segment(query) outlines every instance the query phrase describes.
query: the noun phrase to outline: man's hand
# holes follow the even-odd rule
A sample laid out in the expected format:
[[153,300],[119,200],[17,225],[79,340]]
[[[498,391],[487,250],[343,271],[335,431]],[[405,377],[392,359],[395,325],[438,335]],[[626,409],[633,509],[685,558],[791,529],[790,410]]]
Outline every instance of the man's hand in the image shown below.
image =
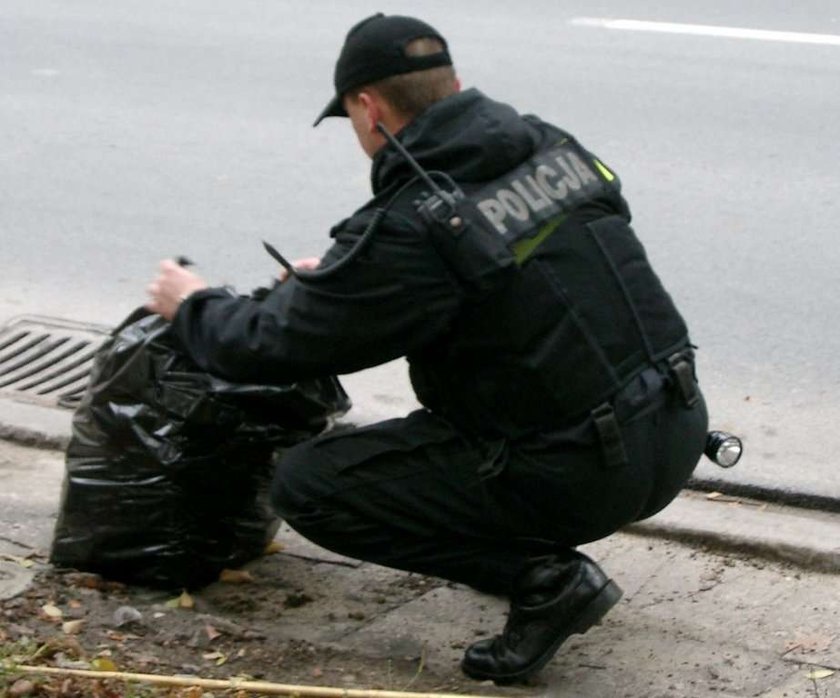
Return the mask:
[[180,304],[187,296],[196,291],[207,288],[207,283],[198,276],[189,271],[172,260],[163,260],[160,264],[160,275],[146,288],[151,300],[145,307],[149,310],[160,315],[168,320],[172,320]]
[[[292,265],[295,269],[308,270],[315,270],[320,264],[321,260],[317,257],[309,257],[293,262]],[[288,278],[289,274],[285,268],[281,268],[279,275],[280,282],[284,281]]]

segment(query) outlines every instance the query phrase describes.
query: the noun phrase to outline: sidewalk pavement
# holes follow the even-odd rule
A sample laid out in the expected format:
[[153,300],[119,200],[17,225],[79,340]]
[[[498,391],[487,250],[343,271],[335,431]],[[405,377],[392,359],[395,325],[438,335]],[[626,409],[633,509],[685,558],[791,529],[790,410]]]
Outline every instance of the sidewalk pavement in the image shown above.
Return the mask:
[[[661,514],[607,539],[581,548],[600,562],[624,590],[624,598],[599,627],[571,640],[529,687],[476,686],[495,695],[586,696],[735,696],[840,698],[840,515],[787,508],[732,497],[686,492]],[[269,611],[265,617],[274,632],[369,662],[423,657],[423,670],[467,692],[473,684],[461,676],[458,666],[464,648],[476,638],[497,632],[504,622],[505,603],[458,585],[441,584],[402,603],[388,603],[358,591],[386,578],[392,583],[411,576],[349,560],[314,546],[284,527],[278,536],[285,549],[272,564],[256,562],[255,574],[266,576],[290,571],[319,580],[323,594],[310,590],[313,601],[300,609],[286,608],[279,619]],[[32,571],[9,561],[37,550],[48,551],[64,469],[62,452],[0,441],[0,559],[0,601],[21,593],[31,581]],[[334,602],[339,596],[358,605],[355,624],[334,620]]]

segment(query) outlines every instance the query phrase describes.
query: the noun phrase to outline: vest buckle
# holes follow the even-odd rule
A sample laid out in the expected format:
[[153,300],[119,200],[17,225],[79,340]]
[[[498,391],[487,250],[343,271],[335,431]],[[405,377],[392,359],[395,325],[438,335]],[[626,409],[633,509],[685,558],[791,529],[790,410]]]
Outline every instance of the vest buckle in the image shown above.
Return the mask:
[[700,394],[694,376],[692,354],[682,351],[671,355],[667,360],[669,371],[682,397],[685,404],[688,408],[692,408],[699,402]]

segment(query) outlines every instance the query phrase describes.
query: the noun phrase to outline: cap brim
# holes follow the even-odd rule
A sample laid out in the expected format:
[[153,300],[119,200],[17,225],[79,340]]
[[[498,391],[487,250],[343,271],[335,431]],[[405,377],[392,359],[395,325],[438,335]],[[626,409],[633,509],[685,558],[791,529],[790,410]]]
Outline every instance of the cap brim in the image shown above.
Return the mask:
[[340,96],[336,95],[327,105],[318,117],[312,126],[317,126],[324,118],[336,116],[347,117],[348,115],[343,106],[342,100]]

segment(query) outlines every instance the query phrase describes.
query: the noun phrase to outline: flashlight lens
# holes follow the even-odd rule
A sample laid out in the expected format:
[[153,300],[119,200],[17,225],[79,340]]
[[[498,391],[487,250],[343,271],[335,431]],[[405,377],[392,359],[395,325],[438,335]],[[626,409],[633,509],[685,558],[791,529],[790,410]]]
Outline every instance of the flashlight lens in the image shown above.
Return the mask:
[[741,440],[735,436],[724,432],[716,431],[708,433],[705,454],[714,462],[718,465],[725,468],[733,467],[738,461],[742,454],[743,448]]
[[731,467],[735,465],[741,456],[741,445],[739,440],[734,437],[730,437],[723,442],[719,447],[717,451],[715,460],[721,467]]

